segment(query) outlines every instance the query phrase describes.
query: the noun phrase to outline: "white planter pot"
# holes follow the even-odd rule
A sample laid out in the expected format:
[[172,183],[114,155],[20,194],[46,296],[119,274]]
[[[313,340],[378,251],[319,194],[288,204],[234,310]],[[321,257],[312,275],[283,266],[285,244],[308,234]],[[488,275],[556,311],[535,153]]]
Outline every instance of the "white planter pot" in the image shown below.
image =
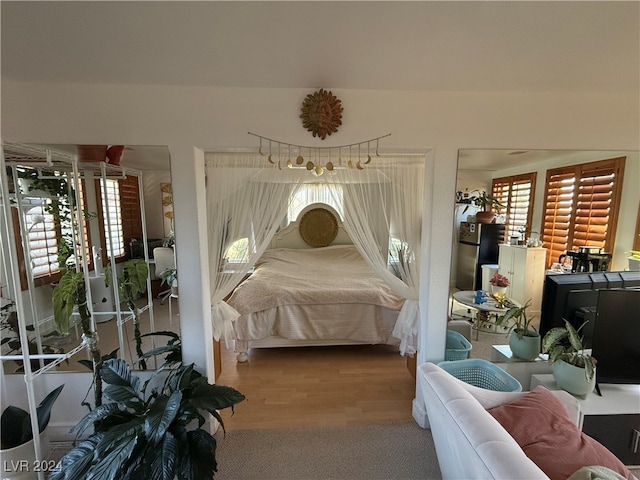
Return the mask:
[[560,360],[553,363],[553,367],[552,368],[554,379],[557,385],[564,390],[575,395],[584,396],[592,392],[595,386],[595,373],[591,381],[586,380],[585,368],[577,367]]
[[539,356],[541,345],[541,339],[540,335],[536,333],[535,336],[523,336],[520,339],[515,332],[512,332],[510,338],[509,346],[513,355],[521,359],[531,361],[535,360]]
[[[0,450],[0,465],[2,469],[2,480],[30,480],[37,479],[37,474],[34,470],[36,465],[41,465],[44,470],[48,470],[48,466],[44,462],[36,463],[34,444],[33,439],[28,442],[10,449]],[[49,455],[50,447],[48,436],[45,431],[40,436],[41,451],[44,460]]]

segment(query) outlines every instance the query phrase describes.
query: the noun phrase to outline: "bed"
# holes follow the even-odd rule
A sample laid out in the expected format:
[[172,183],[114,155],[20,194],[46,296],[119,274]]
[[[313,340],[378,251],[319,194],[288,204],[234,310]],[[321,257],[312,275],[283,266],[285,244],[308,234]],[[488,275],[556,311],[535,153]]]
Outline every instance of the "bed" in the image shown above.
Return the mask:
[[235,289],[227,303],[241,314],[234,324],[237,357],[240,362],[247,361],[249,348],[361,344],[382,344],[397,345],[400,341],[391,335],[404,300],[393,292],[372,270],[361,256],[344,231],[335,212],[325,206],[308,209],[301,214],[298,220],[278,234],[271,243],[273,248],[266,251],[255,265],[253,273]]

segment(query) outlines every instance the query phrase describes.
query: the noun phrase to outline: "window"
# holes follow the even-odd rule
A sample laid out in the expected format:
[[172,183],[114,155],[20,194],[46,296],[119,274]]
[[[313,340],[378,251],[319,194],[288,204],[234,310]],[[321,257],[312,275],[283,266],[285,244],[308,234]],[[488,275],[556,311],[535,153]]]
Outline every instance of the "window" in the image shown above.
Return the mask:
[[35,278],[52,275],[58,271],[58,240],[55,221],[53,215],[46,211],[45,205],[50,203],[49,199],[43,204],[29,209],[25,215],[25,225],[27,233],[27,243],[31,266],[31,270]]
[[[74,261],[73,250],[72,210],[70,206],[71,197],[61,192],[67,192],[67,179],[54,173],[46,172],[48,182],[38,179],[39,186],[23,197],[21,209],[24,223],[24,232],[21,232],[17,209],[12,209],[21,284],[21,290],[28,289],[27,274],[32,273],[35,287],[58,281],[61,261],[70,264]],[[83,222],[89,266],[91,267],[91,256],[88,247],[90,243],[86,222]],[[84,200],[81,182],[80,195],[81,208],[84,212]],[[25,251],[29,257],[28,264],[25,260]],[[78,243],[77,255],[80,256],[80,248]]]
[[232,243],[227,250],[225,256],[229,263],[246,263],[248,260],[248,244],[249,246],[248,238],[242,238]]
[[302,184],[292,198],[289,206],[288,219],[289,222],[295,221],[303,209],[307,206],[314,203],[324,203],[333,207],[342,218],[344,218],[343,211],[343,193],[340,185],[312,184]]
[[613,252],[618,212],[619,208],[625,157],[618,158],[548,170],[545,195],[546,200],[543,223],[543,245],[547,250],[547,264],[549,265],[567,250],[574,250],[581,246],[601,247],[606,252]]
[[142,223],[138,177],[129,174],[126,178],[116,180],[106,179],[106,196],[102,188],[102,180],[96,180],[96,188],[100,192],[98,209],[102,215],[101,228],[102,238],[101,242],[102,251],[107,253],[105,258],[110,257],[110,246],[107,238],[108,232],[106,215],[105,198],[109,203],[109,210],[112,236],[113,240],[114,255],[117,261],[123,261],[131,256],[130,247],[130,241],[134,239],[141,240],[143,236]]
[[124,255],[124,241],[121,204],[120,199],[120,190],[118,180],[106,179],[106,188],[102,188],[102,209],[105,237],[111,233],[111,242],[107,237],[105,246],[106,248],[107,256],[116,258]]
[[506,205],[506,214],[506,237],[517,235],[524,230],[531,234],[532,208],[535,188],[536,172],[514,176],[497,178],[492,181],[492,195],[496,198],[504,205]]

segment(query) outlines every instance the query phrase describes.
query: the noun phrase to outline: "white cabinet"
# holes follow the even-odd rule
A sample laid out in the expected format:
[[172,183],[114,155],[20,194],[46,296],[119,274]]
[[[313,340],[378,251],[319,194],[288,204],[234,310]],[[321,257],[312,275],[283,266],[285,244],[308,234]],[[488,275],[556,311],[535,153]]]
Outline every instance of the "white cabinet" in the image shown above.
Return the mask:
[[523,305],[531,299],[531,306],[527,309],[527,313],[536,319],[536,324],[540,316],[545,271],[546,253],[546,248],[538,248],[501,244],[499,247],[498,272],[508,278],[510,283],[506,293],[507,297],[512,299]]

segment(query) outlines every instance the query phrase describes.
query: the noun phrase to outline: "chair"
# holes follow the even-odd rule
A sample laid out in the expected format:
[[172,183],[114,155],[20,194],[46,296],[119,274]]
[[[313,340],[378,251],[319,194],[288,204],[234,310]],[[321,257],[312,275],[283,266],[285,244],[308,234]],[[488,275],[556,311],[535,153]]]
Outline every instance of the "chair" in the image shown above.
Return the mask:
[[[173,248],[167,247],[156,247],[153,251],[156,275],[159,277],[167,270],[176,268],[175,257]],[[168,285],[168,289],[161,292],[156,296],[161,300],[162,305],[171,294],[171,285]]]

